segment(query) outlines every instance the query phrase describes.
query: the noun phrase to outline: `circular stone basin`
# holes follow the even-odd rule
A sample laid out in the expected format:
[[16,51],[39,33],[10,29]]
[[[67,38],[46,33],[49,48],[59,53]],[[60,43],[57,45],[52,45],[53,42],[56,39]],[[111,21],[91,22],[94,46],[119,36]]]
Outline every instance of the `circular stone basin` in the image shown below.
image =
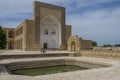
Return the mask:
[[19,69],[11,71],[12,74],[21,75],[33,76],[42,75],[50,74],[57,73],[66,72],[79,70],[89,69],[87,68],[73,65],[61,65],[59,66],[53,66],[45,67],[31,68],[23,69]]

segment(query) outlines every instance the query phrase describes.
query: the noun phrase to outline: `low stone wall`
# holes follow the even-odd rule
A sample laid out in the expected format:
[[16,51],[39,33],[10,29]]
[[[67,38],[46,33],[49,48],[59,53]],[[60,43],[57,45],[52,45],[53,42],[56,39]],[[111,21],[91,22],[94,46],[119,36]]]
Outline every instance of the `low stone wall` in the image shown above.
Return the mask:
[[98,57],[107,57],[116,58],[120,58],[120,51],[108,50],[81,50],[81,56],[91,56],[95,57],[93,56]]
[[100,64],[101,63],[96,63],[84,61],[80,61],[69,59],[57,59],[55,60],[47,60],[33,61],[20,62],[16,62],[5,64],[5,66],[7,69],[9,73],[13,70],[25,68],[29,68],[44,67],[53,66],[68,65],[75,65],[84,67],[88,68],[92,68],[107,67],[111,65],[102,63]]
[[73,57],[80,56],[80,54],[78,53],[55,53],[45,54],[47,53],[43,54],[38,54],[35,53],[31,54],[6,54],[0,55],[0,60],[5,59],[16,59],[29,58],[39,58],[43,57],[41,58],[46,57],[67,57],[68,56]]
[[17,62],[6,64],[5,67],[7,68],[8,72],[9,72],[16,69],[27,68],[35,68],[40,67],[53,66],[64,65],[64,63],[65,65],[64,60],[60,59],[58,60],[45,60],[35,61],[21,62]]
[[0,54],[5,52],[5,50],[0,50]]
[[0,60],[5,59],[15,59],[28,58],[32,58],[45,57],[56,57],[69,56],[69,53],[57,53],[51,54],[53,53],[49,54],[17,54],[11,55],[13,54],[7,55],[0,55]]

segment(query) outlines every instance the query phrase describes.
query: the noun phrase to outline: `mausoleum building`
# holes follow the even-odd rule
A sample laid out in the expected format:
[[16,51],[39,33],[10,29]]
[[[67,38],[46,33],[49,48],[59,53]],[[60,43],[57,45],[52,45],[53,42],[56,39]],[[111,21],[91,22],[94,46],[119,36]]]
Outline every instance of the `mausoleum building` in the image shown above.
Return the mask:
[[[40,50],[42,48],[46,49],[59,50],[67,50],[67,49],[71,51],[78,51],[83,48],[80,47],[82,47],[81,44],[84,44],[79,41],[78,44],[74,42],[72,38],[76,38],[75,37],[71,37],[72,26],[66,24],[66,19],[65,8],[60,6],[50,4],[36,1],[34,1],[33,11],[33,15],[31,19],[27,19],[25,20],[21,23],[15,28],[4,28],[3,26],[3,30],[5,31],[7,38],[7,44],[6,49],[21,50],[32,50],[32,51],[36,50]],[[84,48],[86,47],[90,48],[92,47],[91,44],[88,44],[84,46]],[[88,41],[81,41],[85,43],[90,42]],[[74,47],[73,45],[74,43]]]

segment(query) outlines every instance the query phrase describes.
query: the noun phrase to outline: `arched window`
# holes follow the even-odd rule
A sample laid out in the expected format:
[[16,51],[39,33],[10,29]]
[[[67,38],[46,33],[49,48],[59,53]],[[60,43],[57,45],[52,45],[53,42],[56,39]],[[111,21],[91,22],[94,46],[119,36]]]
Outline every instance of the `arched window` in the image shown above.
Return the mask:
[[44,29],[44,34],[47,35],[49,34],[47,33],[49,33],[47,29]]
[[51,32],[51,34],[56,34],[56,33],[55,29],[52,29]]
[[14,35],[13,31],[10,31],[8,35],[9,35],[9,38],[13,38],[14,36]]

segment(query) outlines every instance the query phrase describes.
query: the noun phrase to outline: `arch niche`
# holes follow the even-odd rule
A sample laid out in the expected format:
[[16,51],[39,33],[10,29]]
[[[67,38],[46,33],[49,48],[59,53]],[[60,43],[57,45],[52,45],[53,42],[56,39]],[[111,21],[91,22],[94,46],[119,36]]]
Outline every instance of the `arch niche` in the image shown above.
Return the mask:
[[76,44],[73,40],[71,43],[71,51],[74,51],[72,52],[76,51]]
[[8,49],[14,49],[14,45],[13,41],[9,41],[8,44]]
[[[46,16],[41,20],[40,27],[40,44],[41,48],[45,48],[43,47],[45,46],[50,49],[56,49],[57,48],[58,49],[61,44],[61,25],[59,21],[56,17],[51,14],[50,14]],[[45,44],[47,45],[44,45]]]
[[13,38],[14,36],[14,32],[13,31],[9,31],[8,36],[9,38]]

